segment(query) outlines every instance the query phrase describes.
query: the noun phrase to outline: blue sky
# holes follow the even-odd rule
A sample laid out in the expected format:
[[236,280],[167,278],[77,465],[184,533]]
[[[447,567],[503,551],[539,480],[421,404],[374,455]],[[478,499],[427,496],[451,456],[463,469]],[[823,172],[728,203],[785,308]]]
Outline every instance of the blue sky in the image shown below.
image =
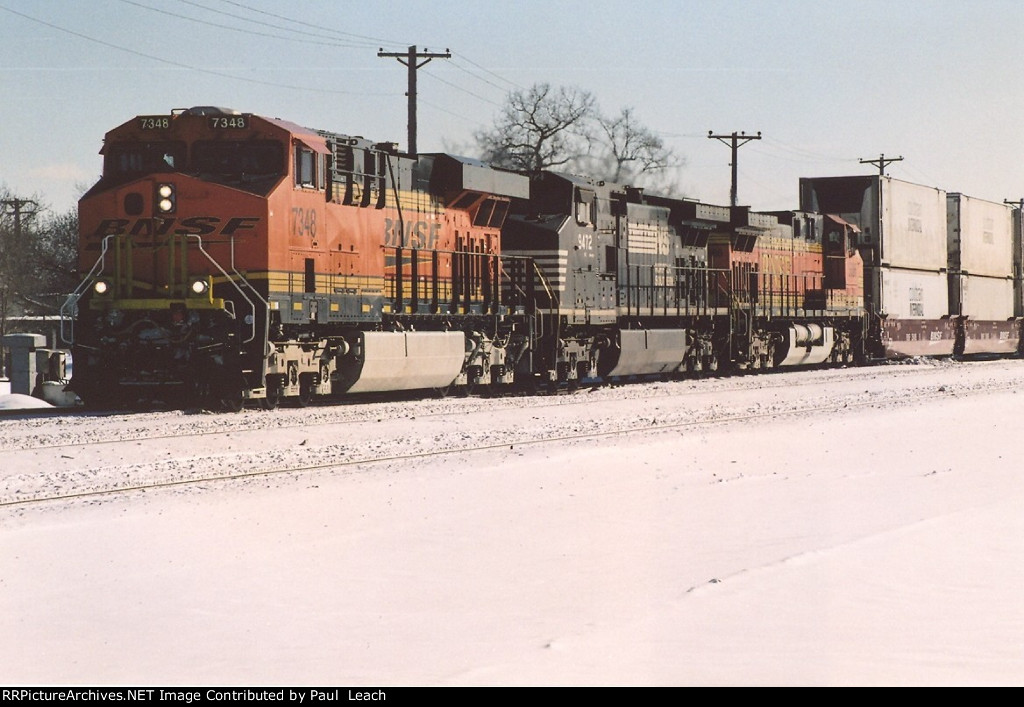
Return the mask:
[[1018,117],[1024,113],[1022,41],[1024,3],[1008,0],[882,2],[873,0],[745,0],[452,2],[448,3],[301,0],[0,0],[0,183],[20,196],[37,196],[57,210],[66,210],[98,175],[103,133],[137,114],[157,114],[195,105],[219,105],[378,140],[406,143],[406,69],[395,60],[377,57],[377,50],[403,51],[410,45],[454,54],[451,60],[434,60],[419,72],[419,150],[463,151],[474,131],[491,124],[508,91],[544,82],[589,90],[608,114],[628,106],[687,161],[677,178],[686,195],[713,203],[729,203],[729,149],[706,134],[762,131],[763,139],[740,148],[739,201],[761,209],[796,208],[798,177],[871,173],[858,159],[903,155],[887,172],[899,178],[995,201],[1024,197],[1024,163]]

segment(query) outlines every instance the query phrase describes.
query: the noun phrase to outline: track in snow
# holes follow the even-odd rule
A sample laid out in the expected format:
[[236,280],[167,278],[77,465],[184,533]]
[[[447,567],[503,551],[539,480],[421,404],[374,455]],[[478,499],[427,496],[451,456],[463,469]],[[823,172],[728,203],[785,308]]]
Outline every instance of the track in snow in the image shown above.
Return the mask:
[[[955,367],[912,367],[868,369],[655,384],[603,389],[555,398],[430,400],[325,409],[282,411],[296,414],[190,415],[167,413],[140,417],[70,418],[62,433],[23,428],[25,447],[0,450],[0,466],[14,471],[0,473],[0,507],[21,508],[73,499],[93,499],[148,490],[326,471],[350,471],[371,465],[410,463],[418,459],[465,454],[525,445],[566,445],[630,434],[665,434],[689,428],[756,423],[781,416],[822,416],[867,407],[891,407],[925,403],[933,397],[1001,392],[1024,372],[1023,362],[1002,362],[990,365],[993,375],[976,382],[957,383]],[[759,401],[755,405],[730,403],[730,393],[758,388]],[[826,381],[834,390],[825,400],[815,393]],[[181,437],[189,438],[188,454],[180,453]],[[636,399],[643,400],[643,414],[637,414]],[[4,434],[5,446],[18,437]],[[55,441],[67,433],[68,441]]]

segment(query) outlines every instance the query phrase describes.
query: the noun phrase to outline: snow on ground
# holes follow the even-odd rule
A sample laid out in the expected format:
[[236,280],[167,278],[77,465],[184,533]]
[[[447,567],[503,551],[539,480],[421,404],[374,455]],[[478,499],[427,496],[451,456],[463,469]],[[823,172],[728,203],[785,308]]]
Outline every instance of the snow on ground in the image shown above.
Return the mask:
[[[1024,408],[1024,361],[925,364],[640,385],[548,398],[392,402],[231,416],[174,413],[74,418],[0,418],[0,662],[4,684],[706,685],[1017,685],[1024,677],[1024,481],[1015,445]],[[336,466],[70,500],[18,505],[19,497],[234,472],[308,467],[327,460]],[[483,450],[405,458],[404,453],[486,446]],[[546,435],[564,437],[558,444],[530,443]],[[713,425],[693,424],[710,416],[731,421]]]
[[21,394],[5,394],[0,396],[0,410],[22,410],[53,407],[51,404],[43,400],[32,396]]

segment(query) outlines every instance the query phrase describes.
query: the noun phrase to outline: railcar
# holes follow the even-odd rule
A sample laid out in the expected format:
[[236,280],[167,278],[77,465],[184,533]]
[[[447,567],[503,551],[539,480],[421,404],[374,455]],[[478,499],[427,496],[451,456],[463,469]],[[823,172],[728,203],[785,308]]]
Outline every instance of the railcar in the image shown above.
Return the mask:
[[800,179],[800,208],[839,215],[858,227],[857,245],[865,264],[865,309],[869,322],[868,355],[877,358],[1017,353],[1020,346],[1020,256],[1022,245],[1013,207],[879,175]]
[[1020,250],[1019,230],[1014,228],[1013,207],[956,193],[948,193],[947,198],[948,279],[950,317],[956,319],[958,326],[955,354],[963,356],[978,355],[1007,355],[1018,352],[1020,338],[1020,322],[1015,297],[1013,253]]

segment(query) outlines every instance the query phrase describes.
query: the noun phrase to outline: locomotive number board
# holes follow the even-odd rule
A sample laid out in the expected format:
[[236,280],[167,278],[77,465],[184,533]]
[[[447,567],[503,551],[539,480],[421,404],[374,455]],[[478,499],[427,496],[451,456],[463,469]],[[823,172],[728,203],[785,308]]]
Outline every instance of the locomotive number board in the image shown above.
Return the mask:
[[140,130],[166,130],[170,128],[171,121],[171,117],[166,115],[160,116],[141,116],[138,118]]
[[208,127],[212,129],[244,129],[248,127],[248,121],[247,116],[239,115],[232,115],[228,116],[210,116],[208,119]]

